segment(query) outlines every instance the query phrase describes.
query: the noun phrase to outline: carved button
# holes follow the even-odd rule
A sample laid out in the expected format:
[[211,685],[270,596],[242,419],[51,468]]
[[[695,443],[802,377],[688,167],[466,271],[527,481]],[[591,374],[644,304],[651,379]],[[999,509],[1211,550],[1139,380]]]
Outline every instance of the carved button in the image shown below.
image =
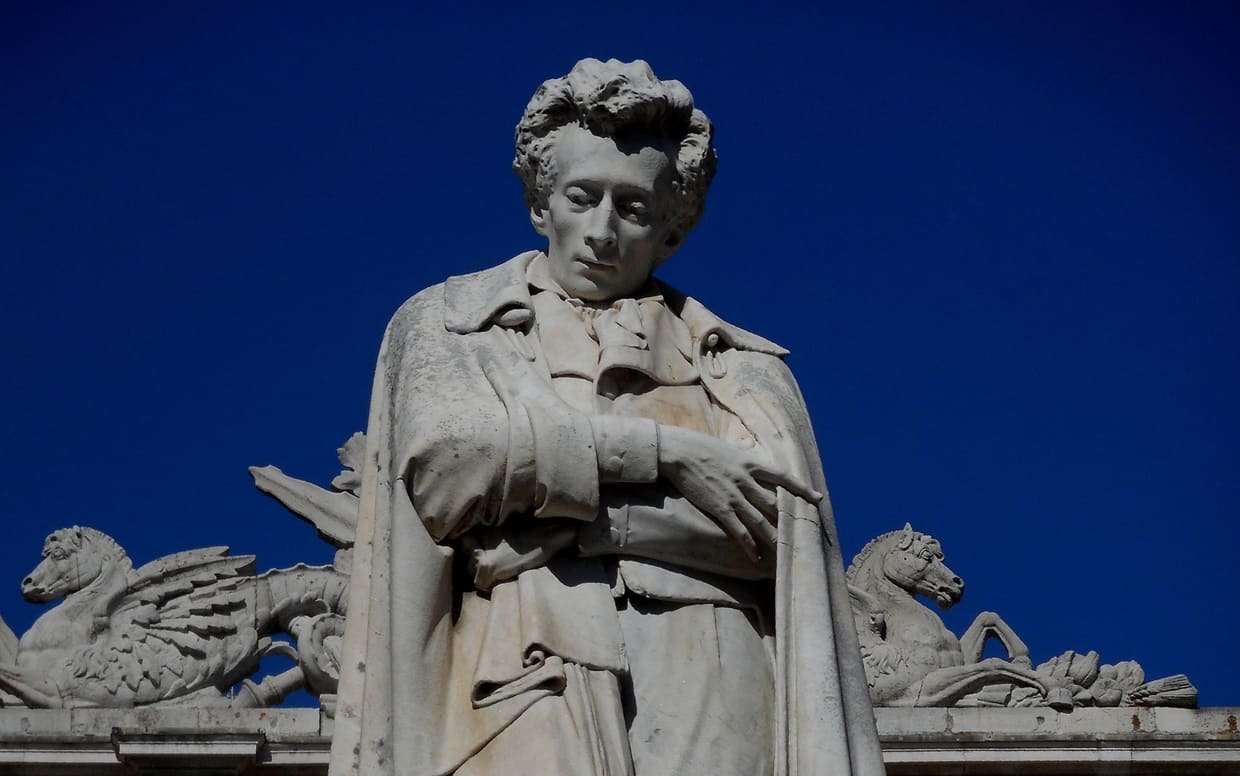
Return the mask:
[[713,349],[717,348],[720,339],[717,333],[711,332],[705,339],[706,348]]
[[613,455],[607,460],[606,464],[609,471],[620,472],[623,467],[623,459],[617,455]]

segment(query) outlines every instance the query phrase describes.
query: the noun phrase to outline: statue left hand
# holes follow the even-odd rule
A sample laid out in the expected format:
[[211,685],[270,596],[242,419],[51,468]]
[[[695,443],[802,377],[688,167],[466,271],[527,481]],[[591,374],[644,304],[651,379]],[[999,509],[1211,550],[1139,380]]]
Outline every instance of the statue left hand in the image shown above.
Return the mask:
[[774,548],[776,541],[775,522],[777,518],[776,495],[773,486],[782,487],[815,505],[823,496],[785,470],[759,460],[749,452],[706,434],[663,424],[659,429],[659,473],[674,485],[681,494],[716,522],[742,546],[748,556],[756,562],[762,555],[761,547]]

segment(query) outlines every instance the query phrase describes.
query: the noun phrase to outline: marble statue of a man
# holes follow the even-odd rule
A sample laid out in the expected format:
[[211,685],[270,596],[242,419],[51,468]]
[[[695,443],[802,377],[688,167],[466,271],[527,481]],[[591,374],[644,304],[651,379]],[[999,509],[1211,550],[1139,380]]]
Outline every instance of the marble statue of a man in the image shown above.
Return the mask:
[[386,332],[375,377],[331,773],[336,776],[483,774],[798,776],[882,773],[882,764],[820,461],[802,399],[779,346],[725,322],[698,303],[650,276],[697,222],[715,165],[711,124],[679,81],[659,81],[644,62],[583,60],[566,77],[545,81],[529,103],[517,129],[515,168],[523,181],[532,224],[548,245],[476,274],[453,277],[412,297],[396,314]]

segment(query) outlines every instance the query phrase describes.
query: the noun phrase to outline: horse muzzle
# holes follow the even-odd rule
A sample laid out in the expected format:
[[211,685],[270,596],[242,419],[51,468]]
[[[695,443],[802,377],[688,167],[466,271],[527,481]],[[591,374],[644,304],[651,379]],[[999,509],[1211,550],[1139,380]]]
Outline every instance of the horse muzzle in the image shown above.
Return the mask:
[[963,596],[964,586],[963,582],[958,577],[954,577],[950,582],[936,585],[931,595],[939,609],[947,610],[959,602]]
[[21,584],[21,592],[24,599],[29,602],[34,603],[43,603],[51,600],[52,596],[45,586],[36,583],[32,577],[26,577]]

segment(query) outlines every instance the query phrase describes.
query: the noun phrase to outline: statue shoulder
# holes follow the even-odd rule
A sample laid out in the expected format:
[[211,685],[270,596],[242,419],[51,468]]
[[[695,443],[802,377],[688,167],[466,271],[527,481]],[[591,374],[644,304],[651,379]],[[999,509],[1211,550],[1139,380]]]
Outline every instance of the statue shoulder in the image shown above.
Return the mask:
[[788,355],[790,351],[774,342],[723,319],[699,301],[660,281],[659,285],[669,306],[688,326],[696,339],[703,339],[714,334],[728,346],[736,349],[773,356],[781,359]]
[[400,305],[391,318],[387,326],[384,338],[390,342],[402,340],[416,332],[424,331],[427,326],[437,323],[441,329],[444,315],[444,296],[445,282],[440,282],[419,291]]
[[499,265],[477,272],[449,277],[443,281],[423,289],[405,301],[392,316],[385,332],[386,350],[390,359],[409,352],[436,347],[435,342],[447,343],[443,336],[449,334],[467,334],[483,330],[498,315],[513,308],[532,308],[525,278],[525,269],[536,250],[519,255]]
[[526,251],[496,266],[470,273],[450,276],[443,281],[423,289],[405,301],[393,316],[392,322],[398,325],[436,315],[441,317],[447,329],[457,333],[466,333],[481,329],[498,310],[512,306],[529,306],[529,296],[525,278],[526,267],[538,251]]

